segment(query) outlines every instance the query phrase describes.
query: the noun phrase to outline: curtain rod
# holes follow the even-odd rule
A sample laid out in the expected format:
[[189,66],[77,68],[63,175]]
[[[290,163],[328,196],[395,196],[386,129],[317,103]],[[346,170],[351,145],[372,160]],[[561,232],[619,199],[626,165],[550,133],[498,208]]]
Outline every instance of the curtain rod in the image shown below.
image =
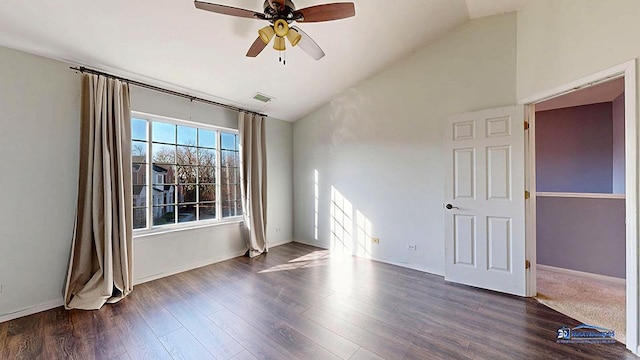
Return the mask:
[[255,114],[261,116],[268,117],[268,115],[263,114],[253,111],[246,110],[241,108],[225,104],[210,100],[163,88],[118,76],[92,69],[81,66],[77,67],[70,67],[70,69],[84,73],[99,75],[115,79],[140,87],[188,99],[192,101],[197,101],[208,104],[232,110],[240,112],[246,112]]

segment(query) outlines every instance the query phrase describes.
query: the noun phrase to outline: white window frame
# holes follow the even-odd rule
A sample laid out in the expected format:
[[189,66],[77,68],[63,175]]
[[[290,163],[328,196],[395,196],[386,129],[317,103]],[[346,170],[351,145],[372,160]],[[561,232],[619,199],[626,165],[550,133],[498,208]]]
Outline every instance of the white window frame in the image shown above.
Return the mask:
[[[133,233],[134,237],[175,231],[179,230],[192,229],[223,224],[238,223],[243,220],[243,215],[222,218],[221,179],[221,132],[231,133],[239,136],[239,131],[236,129],[212,125],[146,113],[135,111],[131,111],[131,117],[147,121],[147,140],[146,159],[147,163],[146,186],[147,195],[146,228],[133,229]],[[152,153],[153,155],[152,124],[153,121],[168,123],[175,125],[187,126],[207,130],[216,131],[216,185],[216,219],[200,220],[182,223],[153,226],[153,214],[154,204],[150,203],[153,201],[153,179],[151,179],[153,168]],[[176,186],[176,195],[177,197],[177,184]]]

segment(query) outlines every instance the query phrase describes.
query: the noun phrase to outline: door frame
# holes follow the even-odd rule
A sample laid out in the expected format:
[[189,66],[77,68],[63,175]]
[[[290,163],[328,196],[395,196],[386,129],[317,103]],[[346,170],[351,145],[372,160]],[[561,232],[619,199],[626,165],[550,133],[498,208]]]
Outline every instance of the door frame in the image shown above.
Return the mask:
[[636,59],[624,63],[529,97],[522,99],[517,103],[525,105],[525,121],[529,121],[529,130],[525,140],[525,187],[531,195],[525,206],[525,228],[526,258],[531,265],[526,278],[527,296],[536,296],[536,225],[535,140],[535,104],[556,97],[615,78],[624,77],[625,97],[625,177],[626,215],[626,347],[636,354],[640,353],[638,334],[638,327],[640,323],[638,294],[639,266],[638,255],[640,251],[638,240],[638,143],[637,125],[638,115],[637,110],[636,79]]

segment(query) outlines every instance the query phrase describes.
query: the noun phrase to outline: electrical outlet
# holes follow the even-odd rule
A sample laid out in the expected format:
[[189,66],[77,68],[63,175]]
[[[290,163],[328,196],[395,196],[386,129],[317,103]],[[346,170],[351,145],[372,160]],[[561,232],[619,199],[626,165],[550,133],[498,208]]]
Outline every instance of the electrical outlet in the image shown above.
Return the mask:
[[377,244],[381,243],[380,242],[380,239],[378,238],[371,238],[371,242]]
[[409,250],[417,251],[417,245],[415,244],[409,244],[408,247]]

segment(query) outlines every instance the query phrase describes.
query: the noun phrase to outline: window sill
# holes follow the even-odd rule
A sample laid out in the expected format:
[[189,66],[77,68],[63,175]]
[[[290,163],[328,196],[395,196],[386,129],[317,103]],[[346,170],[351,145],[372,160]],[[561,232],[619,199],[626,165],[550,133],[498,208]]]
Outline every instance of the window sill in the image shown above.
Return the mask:
[[170,233],[201,229],[221,226],[238,225],[243,223],[243,217],[235,217],[219,221],[195,224],[181,224],[173,225],[151,229],[139,230],[134,230],[133,235],[133,240],[159,235]]

